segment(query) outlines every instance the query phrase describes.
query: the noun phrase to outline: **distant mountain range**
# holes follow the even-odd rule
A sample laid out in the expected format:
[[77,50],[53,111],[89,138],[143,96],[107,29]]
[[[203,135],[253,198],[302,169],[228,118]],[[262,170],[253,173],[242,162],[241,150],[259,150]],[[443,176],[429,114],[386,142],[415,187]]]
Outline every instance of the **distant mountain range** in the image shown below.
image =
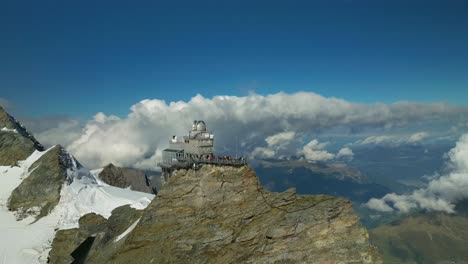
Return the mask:
[[304,160],[295,159],[297,160],[277,160],[259,161],[253,165],[255,170],[259,177],[261,182],[271,191],[283,191],[292,187],[296,188],[298,193],[305,194],[325,194],[344,197],[356,203],[362,203],[373,197],[380,197],[391,191],[390,189],[378,184],[370,182],[360,171],[343,163],[308,162]]
[[353,149],[354,158],[348,165],[360,170],[370,181],[382,185],[390,189],[394,192],[401,193],[408,192],[423,185],[428,182],[424,180],[423,176],[430,176],[444,168],[444,154],[448,152],[453,146],[446,143],[441,144],[411,144],[395,146],[374,146],[362,147]]
[[383,257],[384,263],[468,263],[468,217],[457,215],[450,215],[442,213],[428,213],[409,216],[386,225],[378,227],[369,231],[371,242],[378,247]]

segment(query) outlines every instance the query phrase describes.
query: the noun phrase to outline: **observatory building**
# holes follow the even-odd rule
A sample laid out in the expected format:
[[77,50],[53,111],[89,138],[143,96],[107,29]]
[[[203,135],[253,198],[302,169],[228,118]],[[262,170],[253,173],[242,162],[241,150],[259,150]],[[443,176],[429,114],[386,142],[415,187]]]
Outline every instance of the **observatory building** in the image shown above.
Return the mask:
[[214,155],[213,149],[214,135],[207,131],[205,122],[195,120],[193,123],[192,128],[189,132],[188,136],[179,137],[175,135],[171,137],[173,138],[169,141],[169,148],[164,150],[162,154],[162,164],[171,164],[185,160],[191,160],[208,159]]
[[192,127],[187,136],[180,137],[175,135],[169,140],[169,148],[162,150],[162,161],[158,164],[162,169],[163,175],[166,180],[171,174],[173,170],[181,168],[196,168],[202,164],[213,164],[235,166],[242,166],[246,164],[246,161],[244,157],[234,159],[230,157],[216,157],[214,154],[214,134],[208,131],[205,122],[200,120],[194,120],[192,126]]

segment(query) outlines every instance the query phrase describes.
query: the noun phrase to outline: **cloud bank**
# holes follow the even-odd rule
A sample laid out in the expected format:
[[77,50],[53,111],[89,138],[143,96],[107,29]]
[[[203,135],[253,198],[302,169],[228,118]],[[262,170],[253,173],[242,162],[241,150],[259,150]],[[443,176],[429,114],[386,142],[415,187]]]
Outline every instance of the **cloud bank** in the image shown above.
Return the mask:
[[408,195],[399,195],[392,193],[386,195],[380,199],[372,198],[365,205],[372,209],[385,212],[397,211],[406,212],[416,208],[426,209],[432,211],[441,211],[449,213],[453,213],[457,202],[468,198],[468,134],[463,134],[453,149],[451,149],[447,155],[449,159],[448,164],[450,168],[450,173],[439,177],[429,182],[427,188],[419,189]]
[[21,121],[34,135],[45,147],[49,147],[58,144],[60,144],[64,146],[68,146],[81,136],[83,127],[80,121],[68,117],[62,116],[54,116],[50,117],[36,119],[30,118],[22,119]]
[[[81,128],[70,131],[73,125],[56,126],[55,130],[42,131],[38,140],[58,138],[63,130],[61,141],[81,162],[91,168],[100,167],[110,162],[119,165],[154,169],[162,150],[168,146],[168,139],[173,134],[182,135],[186,134],[193,120],[205,120],[208,128],[215,133],[215,148],[218,153],[230,151],[231,155],[238,144],[240,153],[250,153],[265,157],[274,156],[290,150],[292,154],[300,148],[307,157],[325,160],[335,155],[326,151],[318,142],[311,141],[315,136],[329,129],[338,128],[349,133],[375,128],[379,129],[397,127],[416,122],[458,118],[468,112],[466,108],[457,107],[442,103],[424,104],[420,103],[402,102],[391,104],[359,104],[336,98],[328,98],[309,92],[301,92],[292,94],[280,93],[265,96],[254,94],[242,97],[232,96],[217,96],[210,98],[197,95],[187,102],[181,101],[168,103],[158,99],[144,100],[132,106],[129,115],[123,118],[99,113]],[[296,143],[285,145],[283,141],[291,140]]]
[[341,158],[351,160],[353,159],[354,155],[353,151],[350,148],[346,147],[345,148],[341,148],[336,155],[337,158]]
[[296,133],[292,131],[287,132],[283,132],[270,136],[266,137],[265,142],[266,140],[267,146],[265,147],[256,147],[252,152],[250,156],[253,158],[258,158],[263,159],[268,158],[272,158],[280,156],[280,153],[286,151],[290,145],[294,142],[294,140]]
[[335,154],[333,154],[325,150],[325,147],[330,143],[328,142],[319,143],[316,139],[314,139],[304,146],[298,153],[299,155],[303,155],[306,160],[313,161],[325,161],[330,160],[335,158]]
[[360,146],[367,145],[393,145],[395,146],[403,144],[412,144],[420,142],[429,136],[429,132],[418,132],[408,136],[385,135],[370,136],[364,139],[356,141],[351,145],[356,145]]

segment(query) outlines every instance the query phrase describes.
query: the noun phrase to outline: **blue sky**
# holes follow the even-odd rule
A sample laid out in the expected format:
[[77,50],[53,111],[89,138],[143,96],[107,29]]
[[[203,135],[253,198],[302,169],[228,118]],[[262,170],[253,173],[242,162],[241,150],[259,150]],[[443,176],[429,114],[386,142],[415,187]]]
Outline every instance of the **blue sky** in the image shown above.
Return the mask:
[[390,103],[401,100],[424,102],[445,101],[466,106],[468,94],[468,5],[463,1],[347,1],[137,1],[17,1],[2,1],[0,9],[0,96],[16,105],[13,111],[25,116],[66,115],[87,118],[99,111],[112,114],[126,115],[130,106],[143,99],[188,100],[198,93],[208,97],[221,94],[234,95],[246,95],[252,91],[261,94],[283,92],[311,91],[327,97],[332,96],[355,102],[371,103],[378,102]]

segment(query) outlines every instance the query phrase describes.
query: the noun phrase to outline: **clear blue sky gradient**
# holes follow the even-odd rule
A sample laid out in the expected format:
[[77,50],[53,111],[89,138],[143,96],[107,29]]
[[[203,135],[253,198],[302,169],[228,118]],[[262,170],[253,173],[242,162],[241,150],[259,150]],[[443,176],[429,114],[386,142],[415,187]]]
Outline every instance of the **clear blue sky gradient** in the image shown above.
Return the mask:
[[187,100],[198,93],[208,97],[221,94],[246,95],[252,90],[260,94],[279,92],[311,91],[326,96],[333,96],[356,102],[372,103],[405,100],[424,102],[445,101],[456,104],[468,105],[468,4],[464,1],[375,1],[186,1],[21,1],[8,0],[0,2],[0,96],[14,103],[17,111],[24,115],[37,116],[64,114],[86,118],[100,111],[121,115],[127,114],[130,106],[142,99]]

